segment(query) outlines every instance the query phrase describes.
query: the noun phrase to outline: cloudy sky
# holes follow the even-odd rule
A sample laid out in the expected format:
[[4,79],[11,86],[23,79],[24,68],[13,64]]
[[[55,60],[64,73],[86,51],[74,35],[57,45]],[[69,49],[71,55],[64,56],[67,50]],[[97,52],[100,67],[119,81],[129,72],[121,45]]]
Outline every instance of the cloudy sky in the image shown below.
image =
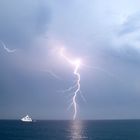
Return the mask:
[[[72,59],[80,58],[82,62],[79,72],[81,76],[81,88],[82,96],[78,94],[77,99],[78,109],[77,118],[82,119],[140,119],[140,112],[139,108],[140,104],[140,77],[139,73],[140,69],[140,0],[134,0],[73,0],[69,1],[63,0],[26,0],[22,1],[16,0],[1,0],[0,3],[0,119],[18,119],[27,114],[31,115],[33,119],[72,119],[73,113],[73,108],[68,108],[71,103],[73,93],[64,93],[62,91],[72,86],[76,78],[73,74],[73,68],[59,53],[60,48],[65,48],[67,55]],[[85,100],[81,97],[84,96]]]

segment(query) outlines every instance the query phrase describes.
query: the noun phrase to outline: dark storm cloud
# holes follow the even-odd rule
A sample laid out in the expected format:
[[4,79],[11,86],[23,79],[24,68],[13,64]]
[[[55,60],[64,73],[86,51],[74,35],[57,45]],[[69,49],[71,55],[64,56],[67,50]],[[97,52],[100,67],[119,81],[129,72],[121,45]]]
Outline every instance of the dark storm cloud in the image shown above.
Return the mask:
[[50,19],[49,10],[47,6],[45,5],[43,0],[26,0],[22,1],[16,0],[11,1],[7,0],[3,0],[5,1],[0,1],[0,39],[10,46],[11,47],[18,47],[25,46],[32,41],[37,37],[40,35],[44,34],[46,30]]
[[127,18],[125,22],[123,23],[120,29],[119,36],[125,35],[131,33],[136,32],[140,30],[140,14],[137,13],[137,14],[132,15],[128,17]]

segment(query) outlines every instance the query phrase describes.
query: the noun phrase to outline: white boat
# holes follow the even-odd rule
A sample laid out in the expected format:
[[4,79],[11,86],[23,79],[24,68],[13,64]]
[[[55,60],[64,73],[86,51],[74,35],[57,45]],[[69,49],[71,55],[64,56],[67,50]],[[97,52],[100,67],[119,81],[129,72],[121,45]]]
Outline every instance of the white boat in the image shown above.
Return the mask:
[[27,115],[21,119],[21,121],[26,122],[32,122],[32,119],[28,116],[30,115]]

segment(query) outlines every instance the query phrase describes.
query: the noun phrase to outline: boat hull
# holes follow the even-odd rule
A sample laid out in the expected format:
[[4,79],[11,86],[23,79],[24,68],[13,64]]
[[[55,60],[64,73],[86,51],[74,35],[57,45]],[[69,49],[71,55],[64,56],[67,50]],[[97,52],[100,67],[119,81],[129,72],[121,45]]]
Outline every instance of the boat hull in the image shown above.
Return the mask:
[[26,116],[25,117],[21,119],[21,121],[26,122],[32,122],[32,120],[28,115]]

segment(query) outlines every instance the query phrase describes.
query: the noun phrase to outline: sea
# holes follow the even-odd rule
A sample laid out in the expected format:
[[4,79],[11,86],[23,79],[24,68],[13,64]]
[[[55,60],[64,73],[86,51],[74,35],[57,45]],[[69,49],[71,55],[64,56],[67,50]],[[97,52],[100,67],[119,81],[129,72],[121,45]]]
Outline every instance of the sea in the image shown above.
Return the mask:
[[65,121],[67,120],[57,121],[52,120],[50,121],[37,121],[29,123],[25,122],[22,122],[18,120],[0,120],[0,140],[140,140],[140,120],[99,120],[71,121]]

